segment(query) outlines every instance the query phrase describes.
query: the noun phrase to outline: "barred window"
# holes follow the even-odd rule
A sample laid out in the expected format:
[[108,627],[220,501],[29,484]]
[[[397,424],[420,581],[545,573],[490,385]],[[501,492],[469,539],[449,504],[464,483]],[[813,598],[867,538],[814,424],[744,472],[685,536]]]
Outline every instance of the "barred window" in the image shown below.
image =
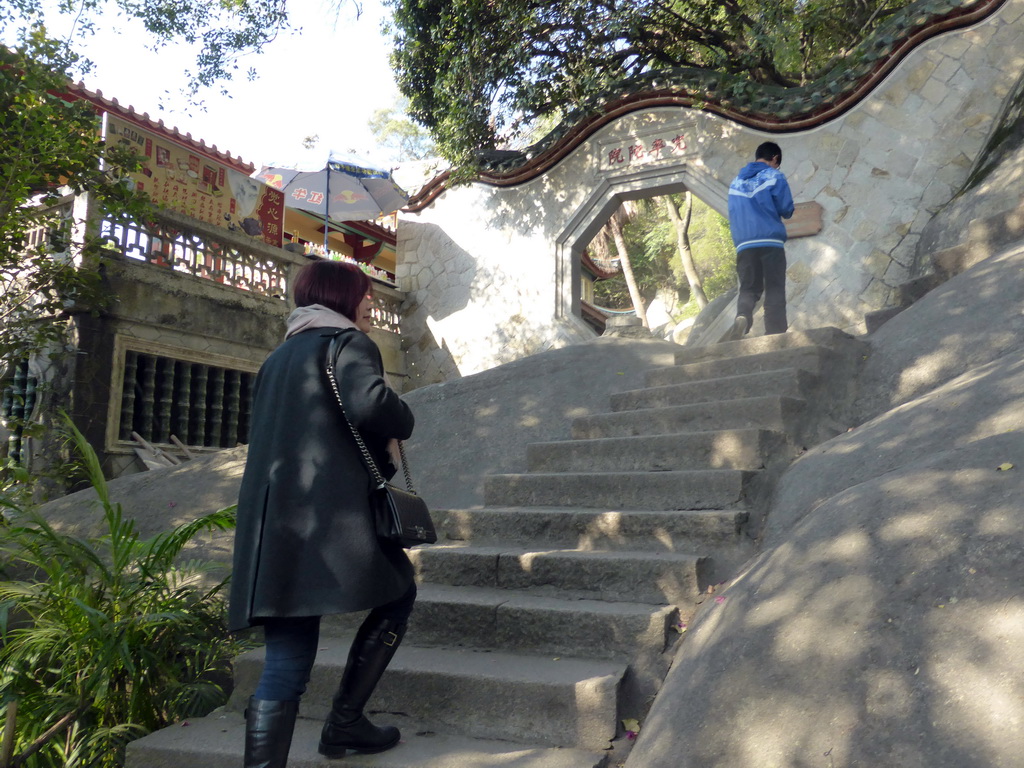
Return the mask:
[[10,377],[0,399],[0,413],[10,433],[8,440],[8,456],[14,461],[19,463],[23,460],[26,440],[25,430],[28,420],[30,420],[35,407],[38,382],[36,377],[29,374],[29,360],[25,358],[15,363]]
[[172,435],[188,447],[226,448],[248,442],[248,434],[254,373],[180,360],[168,357],[127,350],[125,354],[125,365],[118,435],[120,440],[131,441],[133,431],[151,443],[169,444]]

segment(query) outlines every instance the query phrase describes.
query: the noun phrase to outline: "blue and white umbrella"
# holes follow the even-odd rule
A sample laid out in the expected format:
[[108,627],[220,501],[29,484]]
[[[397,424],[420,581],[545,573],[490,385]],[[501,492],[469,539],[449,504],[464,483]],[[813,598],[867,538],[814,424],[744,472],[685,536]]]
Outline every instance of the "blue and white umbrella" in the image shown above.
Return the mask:
[[350,221],[373,220],[396,211],[408,201],[408,195],[393,180],[390,172],[346,159],[336,158],[332,153],[324,168],[312,171],[272,166],[265,166],[252,177],[284,192],[286,206],[306,211],[337,222]]

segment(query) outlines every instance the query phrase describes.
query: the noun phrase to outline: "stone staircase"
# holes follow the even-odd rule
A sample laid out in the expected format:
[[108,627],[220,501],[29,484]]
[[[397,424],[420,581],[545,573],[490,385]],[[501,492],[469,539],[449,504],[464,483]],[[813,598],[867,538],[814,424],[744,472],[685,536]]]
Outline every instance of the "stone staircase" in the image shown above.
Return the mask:
[[[404,742],[386,754],[344,757],[344,765],[384,768],[481,768],[503,764],[520,768],[598,768],[619,762],[627,749],[621,719],[642,720],[668,668],[682,628],[715,584],[729,577],[750,555],[774,480],[800,450],[842,430],[842,408],[862,352],[861,343],[834,329],[822,329],[679,350],[674,367],[650,370],[646,389],[612,395],[610,412],[573,420],[570,440],[529,446],[527,473],[486,478],[484,508],[437,512],[440,544],[410,552],[422,586],[408,635],[369,705],[378,720],[400,726]],[[239,768],[244,727],[241,711],[260,674],[261,650],[240,656],[235,666],[235,690],[229,705],[205,718],[154,733],[129,745],[127,768]],[[301,709],[289,763],[293,768],[332,764],[315,753],[319,729],[345,661],[349,640],[361,617],[326,617],[316,667]]]

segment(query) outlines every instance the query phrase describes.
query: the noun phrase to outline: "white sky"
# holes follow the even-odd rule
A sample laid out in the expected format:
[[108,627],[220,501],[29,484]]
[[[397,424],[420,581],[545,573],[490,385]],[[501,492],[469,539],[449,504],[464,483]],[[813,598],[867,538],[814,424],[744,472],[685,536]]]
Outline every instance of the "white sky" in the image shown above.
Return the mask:
[[[352,0],[344,0],[340,12],[332,10],[330,0],[289,0],[291,23],[302,31],[282,34],[259,55],[241,59],[241,74],[226,85],[231,97],[222,96],[218,86],[199,93],[206,110],[190,105],[181,92],[185,82],[184,70],[196,67],[193,53],[184,46],[169,46],[155,52],[146,48],[149,41],[140,23],[111,13],[98,19],[96,35],[75,47],[97,65],[83,80],[86,87],[150,115],[259,167],[264,164],[291,165],[301,160],[325,160],[329,150],[355,155],[385,168],[395,164],[387,149],[378,147],[366,123],[375,110],[393,106],[398,93],[388,62],[391,42],[381,34],[381,22],[387,12],[378,0],[362,0],[359,18]],[[315,134],[321,139],[313,153],[304,153],[301,140]],[[260,78],[249,83],[243,73],[251,66],[256,69]],[[55,22],[51,21],[51,34],[58,32]]]

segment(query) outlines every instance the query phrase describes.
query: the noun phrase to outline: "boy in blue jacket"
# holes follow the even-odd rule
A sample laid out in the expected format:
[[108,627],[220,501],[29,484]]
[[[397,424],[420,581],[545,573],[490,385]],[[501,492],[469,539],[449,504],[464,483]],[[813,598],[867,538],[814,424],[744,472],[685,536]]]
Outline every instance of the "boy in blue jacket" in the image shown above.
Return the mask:
[[786,259],[784,246],[787,236],[782,219],[793,216],[794,203],[786,177],[779,169],[782,157],[781,148],[775,142],[764,142],[757,148],[754,162],[747,164],[732,182],[729,189],[728,210],[732,236],[737,253],[737,271],[739,282],[736,320],[726,339],[733,340],[741,338],[752,327],[754,306],[764,293],[764,314],[766,334],[784,333],[788,327],[786,312]]

